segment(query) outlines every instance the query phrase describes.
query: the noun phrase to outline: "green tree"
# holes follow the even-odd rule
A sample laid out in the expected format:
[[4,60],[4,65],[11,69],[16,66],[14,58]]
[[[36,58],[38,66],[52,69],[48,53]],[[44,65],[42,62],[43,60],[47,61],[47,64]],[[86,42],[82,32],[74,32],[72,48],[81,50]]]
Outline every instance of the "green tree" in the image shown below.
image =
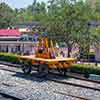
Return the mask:
[[[49,17],[45,19],[48,19],[44,22],[46,22],[46,26],[48,26],[48,27],[47,31],[51,33],[62,35],[64,36],[64,41],[66,42],[68,49],[68,56],[70,56],[71,49],[74,43],[78,43],[80,46],[81,47],[85,47],[85,50],[88,46],[90,42],[90,41],[87,40],[90,40],[91,36],[92,36],[90,30],[89,22],[91,22],[93,15],[91,8],[85,3],[81,1],[79,2],[74,1],[74,3],[70,2],[67,0],[51,0],[50,3],[48,10],[48,12],[47,17]],[[87,41],[88,43],[88,44],[86,47]],[[85,46],[82,45],[84,44]]]
[[[37,2],[38,3],[33,3],[33,4],[28,6],[25,10],[25,8],[21,9],[19,9],[16,14],[16,19],[18,23],[29,22],[35,21],[39,21],[43,19],[42,16],[44,17],[44,16],[46,12],[46,6],[44,2],[39,3]],[[40,19],[40,17],[41,17],[41,18]]]
[[66,42],[68,49],[68,56],[69,58],[70,54],[73,44],[75,43],[79,44],[80,48],[80,51],[88,52],[89,50],[89,46],[98,38],[96,38],[97,36],[91,27],[91,22],[94,21],[99,22],[100,16],[100,2],[97,3],[95,9],[91,8],[87,3],[82,1],[83,0],[49,0],[48,6],[46,9],[46,5],[44,2],[38,3],[36,3],[36,2],[26,8],[17,9],[13,10],[7,5],[4,3],[0,4],[0,28],[5,28],[13,24],[18,23],[26,22],[39,21],[45,28],[49,35],[58,36],[56,35],[63,36],[63,41]]
[[14,13],[14,12],[7,4],[3,3],[1,3],[0,6],[0,28],[5,28],[10,27],[13,23],[14,25],[15,20],[14,16],[15,18]]

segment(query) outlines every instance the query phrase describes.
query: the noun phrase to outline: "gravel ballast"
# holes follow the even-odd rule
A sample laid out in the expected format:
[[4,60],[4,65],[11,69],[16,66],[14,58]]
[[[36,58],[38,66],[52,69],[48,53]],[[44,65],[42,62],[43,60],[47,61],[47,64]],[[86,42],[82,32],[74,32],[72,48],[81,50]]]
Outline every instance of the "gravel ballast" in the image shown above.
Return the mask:
[[[3,70],[0,70],[0,90],[3,90],[1,91],[6,92],[12,95],[17,96],[23,99],[24,100],[81,100],[81,99],[74,97],[68,95],[70,94],[76,96],[82,97],[92,100],[100,100],[100,92],[98,91],[96,91],[89,89],[77,87],[72,86],[68,85],[61,84],[50,81],[49,81],[42,79],[36,78],[31,76],[27,76],[23,74],[22,74],[21,70],[17,69],[19,70],[15,69],[17,70],[17,73],[7,71]],[[76,82],[74,79],[70,79],[70,81],[74,81]],[[95,85],[96,87],[95,83],[93,83],[93,87]],[[79,82],[83,84],[84,84],[86,83],[82,83],[82,81]],[[5,66],[4,67],[8,68],[9,67]],[[3,65],[1,65],[2,66],[3,68]],[[80,81],[77,81],[77,83],[78,82]],[[88,85],[90,84],[89,82]],[[99,84],[98,87],[99,89]],[[91,85],[92,87],[92,84]]]

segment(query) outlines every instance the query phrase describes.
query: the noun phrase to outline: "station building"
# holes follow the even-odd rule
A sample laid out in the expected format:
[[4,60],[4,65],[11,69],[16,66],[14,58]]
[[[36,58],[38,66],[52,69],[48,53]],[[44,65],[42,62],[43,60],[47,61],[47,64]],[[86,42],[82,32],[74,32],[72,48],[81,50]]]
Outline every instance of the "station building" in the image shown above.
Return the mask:
[[[22,33],[17,30],[13,29],[0,29],[0,52],[7,52],[18,53],[22,54],[23,53],[27,53],[32,51],[33,44],[32,41],[27,41],[29,40],[25,41],[22,41],[25,40],[22,36]],[[22,40],[20,40],[21,38]]]

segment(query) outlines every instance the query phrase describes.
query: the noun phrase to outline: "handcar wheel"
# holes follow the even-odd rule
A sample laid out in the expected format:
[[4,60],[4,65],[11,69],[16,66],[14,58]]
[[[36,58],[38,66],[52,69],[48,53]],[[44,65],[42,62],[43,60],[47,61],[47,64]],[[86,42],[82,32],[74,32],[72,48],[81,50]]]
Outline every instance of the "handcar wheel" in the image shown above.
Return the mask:
[[64,69],[64,76],[67,76],[67,73],[70,73],[70,69]]
[[66,76],[68,71],[68,69],[64,69],[64,76]]
[[44,64],[41,64],[38,68],[39,75],[42,77],[42,76],[46,76],[48,73],[48,65]]
[[89,74],[84,74],[85,79],[86,78],[89,78]]
[[68,71],[68,69],[58,69],[58,72],[62,75],[66,76]]
[[26,74],[30,74],[32,70],[32,69],[31,65],[27,64],[23,64],[22,69],[22,71]]
[[65,73],[64,72],[64,70],[62,69],[58,69],[58,72],[61,74]]

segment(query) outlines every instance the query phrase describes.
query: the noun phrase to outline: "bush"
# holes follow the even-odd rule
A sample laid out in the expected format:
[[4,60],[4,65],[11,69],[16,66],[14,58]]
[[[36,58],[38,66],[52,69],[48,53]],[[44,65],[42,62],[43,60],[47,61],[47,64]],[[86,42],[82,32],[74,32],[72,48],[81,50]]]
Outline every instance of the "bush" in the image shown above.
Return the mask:
[[19,55],[17,55],[10,53],[0,53],[0,61],[4,61],[14,63],[16,64],[20,62],[19,61],[17,57]]
[[85,74],[95,74],[100,75],[100,67],[99,67],[88,65],[76,64],[77,65],[73,65],[73,67],[71,69],[72,72],[75,72]]
[[87,56],[88,61],[93,62],[95,62],[95,53],[91,52],[92,53],[88,53]]
[[91,52],[86,54],[80,55],[80,59],[83,59],[84,61],[95,62],[95,53],[93,52]]

